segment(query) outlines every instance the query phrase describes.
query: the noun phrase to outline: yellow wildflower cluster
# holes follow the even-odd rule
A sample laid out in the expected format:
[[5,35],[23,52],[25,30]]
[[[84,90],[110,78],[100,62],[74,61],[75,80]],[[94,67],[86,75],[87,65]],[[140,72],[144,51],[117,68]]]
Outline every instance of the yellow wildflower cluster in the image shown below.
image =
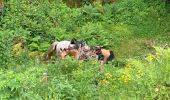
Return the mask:
[[154,54],[153,56],[150,52],[150,55],[149,53],[146,59],[146,60],[150,62],[154,59]]
[[138,76],[143,77],[144,75],[145,74],[141,71],[138,71],[137,74]]
[[112,77],[113,76],[109,73],[106,73],[105,76],[107,79],[111,79]]
[[113,83],[111,87],[114,88],[116,88],[118,86],[114,84]]
[[13,46],[13,51],[16,56],[20,55],[23,51],[22,45],[21,41],[20,43],[18,43],[14,45]]
[[105,85],[110,84],[108,83],[110,82],[105,79],[101,80],[100,83],[101,85]]
[[130,81],[131,80],[133,79],[131,77],[126,75],[123,75],[118,79],[126,83]]
[[30,51],[29,56],[33,58],[36,58],[41,54],[37,51],[33,51],[35,52],[31,52]]
[[129,64],[127,64],[125,68],[125,70],[132,71],[133,70],[131,65]]

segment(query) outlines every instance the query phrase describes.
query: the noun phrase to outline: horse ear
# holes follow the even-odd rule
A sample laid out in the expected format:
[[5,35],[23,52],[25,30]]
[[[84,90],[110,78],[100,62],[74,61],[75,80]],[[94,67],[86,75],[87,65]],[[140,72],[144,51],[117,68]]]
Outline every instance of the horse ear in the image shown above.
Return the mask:
[[76,44],[77,40],[74,38],[71,40],[71,44]]

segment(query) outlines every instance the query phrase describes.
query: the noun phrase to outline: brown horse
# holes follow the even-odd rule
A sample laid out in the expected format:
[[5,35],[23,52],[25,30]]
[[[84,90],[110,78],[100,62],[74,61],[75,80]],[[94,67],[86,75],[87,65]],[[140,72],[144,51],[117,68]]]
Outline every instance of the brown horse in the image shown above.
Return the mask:
[[61,51],[59,55],[61,59],[63,59],[68,55],[75,58],[75,59],[79,59],[80,51],[76,49],[72,49],[68,48],[69,49],[60,49],[60,51]]
[[77,49],[69,48],[67,49],[61,49],[62,52],[60,54],[61,59],[63,59],[68,55],[73,57],[79,60],[87,60],[93,58],[97,58],[97,56],[94,49],[90,49],[89,51],[89,49],[81,48]]
[[[64,56],[60,53],[66,54],[63,52],[67,52],[68,54],[73,56],[78,59],[79,58],[78,55],[80,56],[82,54],[81,50],[85,49],[89,50],[87,49],[90,49],[86,43],[84,42],[80,42],[75,39],[70,40],[72,41],[63,40],[65,41],[55,42],[53,42],[50,47],[46,55],[45,60],[49,60],[53,54],[54,55],[55,55],[61,58],[62,58],[61,55]],[[73,50],[74,49],[76,50]]]
[[101,48],[100,46],[96,46],[95,49],[95,51],[98,56],[98,60],[103,61],[103,63],[108,63],[108,61],[112,61],[115,57],[116,56],[112,53],[114,52],[106,49]]

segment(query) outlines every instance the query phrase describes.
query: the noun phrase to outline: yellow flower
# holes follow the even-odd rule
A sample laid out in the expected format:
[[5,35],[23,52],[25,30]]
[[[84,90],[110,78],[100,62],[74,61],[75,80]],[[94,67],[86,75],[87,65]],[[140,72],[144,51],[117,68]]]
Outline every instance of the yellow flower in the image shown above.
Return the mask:
[[30,57],[34,58],[39,56],[39,52],[35,51],[31,52],[29,54]]
[[150,62],[153,60],[154,56],[152,54],[148,54],[148,57],[145,59]]
[[105,79],[101,80],[100,82],[102,85],[106,85],[110,83]]
[[130,81],[131,80],[133,79],[131,77],[126,75],[123,75],[118,79],[126,83]]
[[144,75],[144,73],[140,71],[138,71],[137,74],[141,77],[145,76]]
[[159,56],[160,54],[160,52],[156,52],[156,56]]
[[114,88],[116,88],[118,86],[114,84],[113,83],[111,87]]
[[133,70],[130,64],[129,64],[124,68],[127,69],[128,71],[132,71]]
[[157,51],[155,55],[156,58],[159,58],[160,56],[160,52]]
[[21,54],[23,50],[22,47],[22,43],[21,42],[16,44],[13,46],[13,51],[15,55],[17,55]]
[[91,63],[94,65],[98,62],[95,60]]
[[109,79],[113,77],[112,76],[110,73],[106,73],[105,76],[108,80]]

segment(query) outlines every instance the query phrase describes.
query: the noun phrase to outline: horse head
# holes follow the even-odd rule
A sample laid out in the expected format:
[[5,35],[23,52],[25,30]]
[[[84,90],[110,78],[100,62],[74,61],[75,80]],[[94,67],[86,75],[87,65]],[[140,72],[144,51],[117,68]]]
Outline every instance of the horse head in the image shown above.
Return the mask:
[[80,52],[79,50],[73,48],[61,49],[60,47],[60,54],[59,54],[61,59],[63,59],[68,55],[73,57],[77,59],[79,58]]
[[85,41],[77,41],[77,39],[73,38],[70,43],[70,44],[74,44],[75,45],[74,48],[76,49],[80,49],[81,48],[89,50],[90,48]]
[[69,51],[68,49],[61,49],[60,47],[60,54],[59,55],[61,59],[63,59],[68,55]]

